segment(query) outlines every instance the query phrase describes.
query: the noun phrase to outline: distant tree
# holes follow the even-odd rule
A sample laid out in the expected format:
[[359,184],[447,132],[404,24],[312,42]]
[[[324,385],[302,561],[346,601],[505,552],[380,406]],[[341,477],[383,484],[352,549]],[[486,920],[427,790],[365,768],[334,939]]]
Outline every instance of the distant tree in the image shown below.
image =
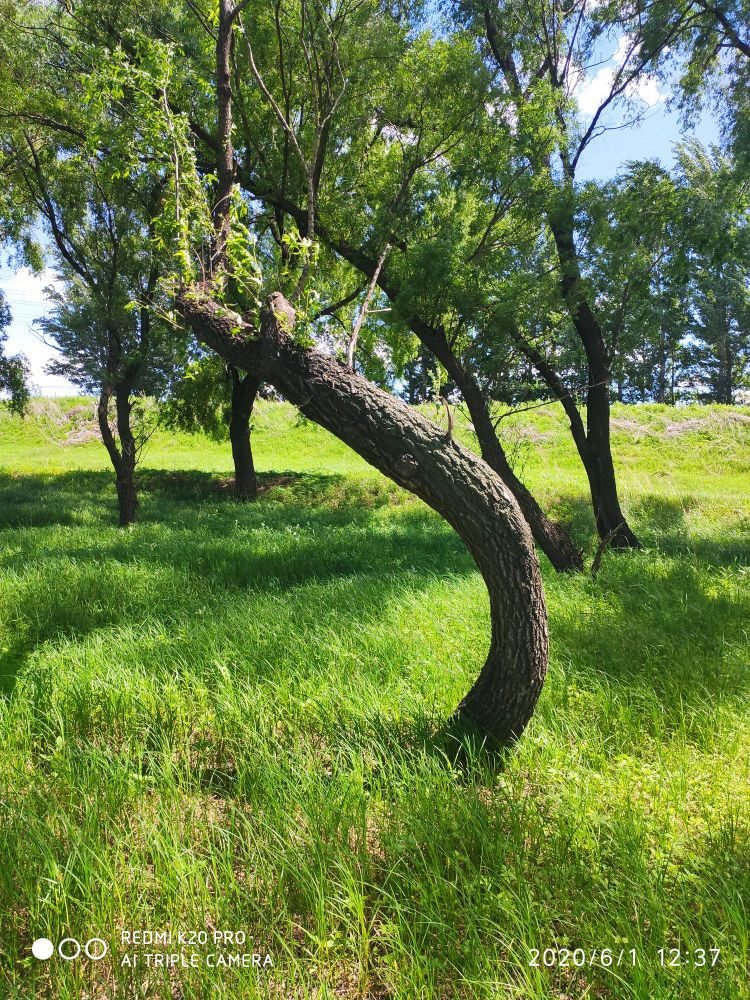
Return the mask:
[[[139,434],[133,423],[133,410],[139,396],[159,394],[185,355],[185,334],[175,332],[164,319],[165,297],[159,285],[174,251],[166,246],[172,235],[159,229],[163,198],[170,198],[169,173],[179,170],[169,146],[161,153],[162,137],[143,156],[134,152],[134,133],[118,131],[101,102],[98,87],[90,85],[93,67],[106,61],[106,50],[83,39],[69,47],[61,24],[73,11],[62,5],[19,0],[11,17],[0,21],[0,108],[5,176],[2,204],[11,205],[9,237],[26,258],[36,250],[20,237],[34,225],[42,230],[51,265],[61,281],[51,293],[52,311],[39,325],[44,335],[63,355],[47,369],[98,397],[98,425],[116,475],[120,524],[133,523],[138,505],[135,474],[139,453]],[[139,121],[138,102],[151,99],[136,86],[129,94],[134,121]],[[159,66],[149,67],[157,77]]]
[[11,313],[3,294],[0,290],[0,402],[4,403],[12,412],[19,414],[23,413],[28,402],[29,396],[29,381],[30,373],[25,356],[21,354],[7,355],[5,351],[5,345],[7,341],[7,335],[5,331],[11,321]]
[[693,337],[694,377],[699,395],[710,401],[731,405],[738,389],[746,387],[750,371],[750,195],[744,170],[738,169],[732,159],[715,148],[708,150],[696,141],[681,146],[678,153],[681,212],[688,242],[690,320],[688,330]]
[[437,366],[437,359],[426,348],[422,347],[415,356],[406,363],[404,370],[404,395],[408,402],[413,405],[430,400],[431,390],[434,385]]
[[[135,191],[125,179],[110,183],[108,191],[96,165],[76,164],[76,193],[73,199],[68,198],[70,160],[53,162],[48,169],[32,146],[27,178],[51,237],[55,269],[63,287],[50,293],[52,312],[38,323],[45,337],[63,356],[49,365],[47,370],[98,396],[97,414],[101,435],[116,474],[120,525],[125,526],[134,522],[138,505],[135,472],[140,452],[138,432],[132,421],[136,396],[157,396],[164,391],[176,368],[184,363],[185,340],[159,317],[159,294],[160,262],[151,221],[159,196],[159,181]],[[114,429],[110,423],[110,404],[114,405]]]
[[682,373],[683,344],[688,325],[687,304],[687,235],[676,184],[670,173],[654,161],[629,163],[615,179],[603,184],[589,183],[582,194],[583,226],[587,232],[589,252],[585,261],[585,276],[592,283],[612,363],[613,381],[618,401],[640,401],[675,402]]

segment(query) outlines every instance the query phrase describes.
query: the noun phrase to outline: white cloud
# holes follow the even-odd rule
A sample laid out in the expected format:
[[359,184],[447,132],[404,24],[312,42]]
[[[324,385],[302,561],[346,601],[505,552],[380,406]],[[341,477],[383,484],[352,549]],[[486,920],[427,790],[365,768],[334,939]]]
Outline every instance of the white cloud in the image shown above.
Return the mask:
[[575,95],[581,112],[585,115],[592,116],[600,106],[610,91],[612,79],[612,71],[608,69],[602,69],[593,77],[586,80]]
[[[610,65],[600,68],[596,73],[581,80],[574,89],[574,94],[582,115],[592,117],[610,94],[617,71],[627,59],[631,43],[627,36],[622,36],[618,43],[617,49],[611,58]],[[625,96],[640,101],[650,109],[664,99],[665,95],[660,91],[658,81],[655,77],[649,74],[642,74],[625,90]],[[637,58],[637,51],[630,55],[631,65]]]
[[37,274],[26,267],[21,267],[4,280],[0,281],[0,285],[11,304],[14,299],[38,304],[39,308],[43,312],[46,306],[43,291],[49,285],[58,287],[59,283],[53,270],[48,268]]

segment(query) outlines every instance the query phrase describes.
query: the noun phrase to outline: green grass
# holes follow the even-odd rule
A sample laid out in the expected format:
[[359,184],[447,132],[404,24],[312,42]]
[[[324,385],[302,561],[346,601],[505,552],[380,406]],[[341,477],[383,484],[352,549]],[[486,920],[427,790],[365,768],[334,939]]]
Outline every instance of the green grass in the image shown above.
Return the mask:
[[[495,767],[478,755],[459,768],[444,759],[429,740],[475,677],[486,652],[488,614],[483,584],[457,537],[431,511],[377,474],[344,446],[284,405],[263,403],[255,420],[254,448],[265,492],[254,504],[236,504],[226,488],[231,466],[227,446],[200,438],[155,436],[143,458],[141,522],[130,532],[115,528],[114,488],[101,443],[86,441],[90,402],[38,402],[27,421],[0,418],[0,996],[72,998],[336,997],[699,1000],[747,997],[750,884],[750,446],[750,413],[722,408],[615,407],[615,445],[625,509],[647,546],[641,553],[606,554],[599,577],[561,578],[544,565],[551,634],[551,667],[537,713],[514,753]],[[573,523],[577,539],[592,550],[593,528],[581,473],[561,414],[551,407],[510,419],[505,441],[545,506]],[[273,969],[146,968],[143,948],[120,947],[121,930],[245,930],[250,945],[167,948],[189,953],[271,952]],[[33,959],[29,944],[40,937],[106,938],[112,951],[102,962]],[[722,949],[714,968],[662,968],[659,948]],[[530,949],[586,949],[585,968],[531,966]],[[607,947],[629,961],[607,970],[598,954]],[[118,965],[125,952],[142,953],[135,969]]]

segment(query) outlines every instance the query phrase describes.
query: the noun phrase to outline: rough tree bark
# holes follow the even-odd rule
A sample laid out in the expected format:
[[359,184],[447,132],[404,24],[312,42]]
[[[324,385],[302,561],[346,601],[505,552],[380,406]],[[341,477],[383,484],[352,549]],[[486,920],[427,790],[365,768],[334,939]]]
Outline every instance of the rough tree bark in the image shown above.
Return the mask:
[[261,318],[260,331],[213,300],[208,289],[192,289],[179,298],[178,309],[197,335],[230,363],[251,371],[277,387],[303,414],[329,430],[390,478],[422,499],[448,521],[464,541],[483,576],[489,593],[491,628],[490,650],[480,675],[455,712],[455,723],[478,730],[492,745],[505,745],[516,739],[529,721],[541,690],[547,666],[548,645],[546,611],[538,563],[530,530],[511,491],[485,462],[447,436],[439,427],[327,355],[295,344],[289,335],[295,320],[294,310],[278,292],[271,296]]
[[243,500],[254,499],[257,495],[257,481],[250,439],[250,421],[254,404],[261,381],[252,373],[241,374],[234,365],[230,365],[231,385],[231,412],[229,430],[235,473],[235,492],[238,498]]
[[[129,390],[121,385],[113,389],[106,385],[102,390],[98,401],[97,414],[101,436],[115,471],[118,501],[120,526],[125,527],[135,522],[138,505],[137,492],[135,484],[135,470],[137,459],[137,448],[130,424],[131,403]],[[109,424],[108,415],[109,403],[113,395],[115,400],[117,433],[120,443],[119,447]]]

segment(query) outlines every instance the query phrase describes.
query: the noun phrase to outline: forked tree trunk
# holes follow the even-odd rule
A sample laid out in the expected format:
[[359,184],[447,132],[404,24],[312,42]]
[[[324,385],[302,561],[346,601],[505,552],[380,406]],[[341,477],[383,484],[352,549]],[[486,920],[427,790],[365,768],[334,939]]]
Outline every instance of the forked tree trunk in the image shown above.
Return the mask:
[[[120,526],[125,527],[135,522],[138,505],[137,492],[135,484],[135,470],[137,458],[137,448],[130,424],[131,405],[128,388],[118,387],[113,391],[108,387],[104,387],[101,392],[97,408],[98,423],[101,435],[115,472],[118,501]],[[109,424],[108,415],[109,402],[114,394],[115,400],[119,447]]]
[[210,298],[210,291],[194,288],[180,298],[177,307],[198,336],[230,363],[253,372],[276,387],[307,416],[336,435],[387,476],[425,501],[448,521],[464,541],[483,576],[489,593],[491,632],[489,653],[480,675],[459,706],[454,720],[477,730],[492,744],[508,744],[520,735],[533,713],[545,676],[548,651],[547,620],[539,567],[530,531],[510,490],[485,462],[447,436],[436,425],[329,356],[295,344],[289,335],[295,321],[294,310],[278,292],[270,297],[258,331]]
[[134,477],[132,473],[122,480],[117,481],[118,506],[119,510],[119,522],[121,527],[125,527],[136,522],[136,514],[139,503],[137,497],[137,491],[135,486]]
[[232,383],[231,400],[231,413],[229,430],[235,473],[235,492],[237,497],[243,500],[254,499],[257,495],[257,481],[250,439],[250,421],[254,404],[261,381],[254,374],[246,373],[243,377],[235,366],[229,366]]

